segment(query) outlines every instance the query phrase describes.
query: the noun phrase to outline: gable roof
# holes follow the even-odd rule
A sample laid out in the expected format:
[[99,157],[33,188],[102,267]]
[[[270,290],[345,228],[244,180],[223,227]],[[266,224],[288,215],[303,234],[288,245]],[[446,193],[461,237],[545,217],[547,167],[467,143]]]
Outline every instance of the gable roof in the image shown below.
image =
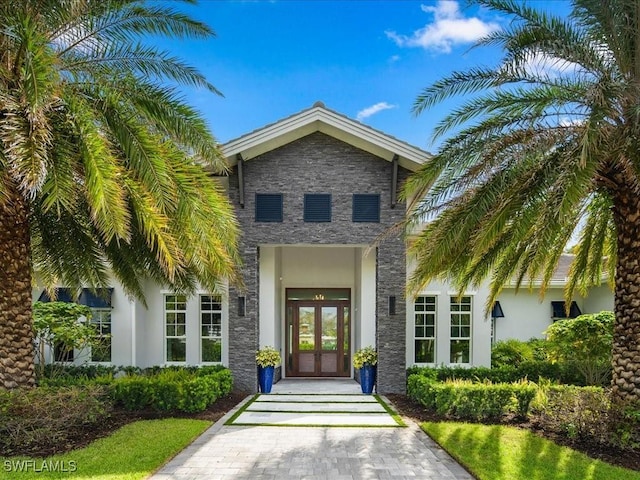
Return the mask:
[[237,163],[237,154],[241,154],[243,160],[248,160],[297,140],[314,132],[321,132],[391,162],[397,154],[399,165],[411,171],[415,171],[433,156],[430,153],[327,108],[322,102],[316,102],[312,107],[241,136],[222,145],[222,152],[232,167]]

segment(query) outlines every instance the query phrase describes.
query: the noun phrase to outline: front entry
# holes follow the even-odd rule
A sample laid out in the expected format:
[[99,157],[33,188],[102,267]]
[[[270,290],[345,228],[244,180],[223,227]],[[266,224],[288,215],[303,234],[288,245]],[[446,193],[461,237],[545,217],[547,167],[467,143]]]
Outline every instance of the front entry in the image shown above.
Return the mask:
[[318,376],[339,377],[350,376],[350,289],[287,289],[287,349],[286,376],[295,376],[314,377]]

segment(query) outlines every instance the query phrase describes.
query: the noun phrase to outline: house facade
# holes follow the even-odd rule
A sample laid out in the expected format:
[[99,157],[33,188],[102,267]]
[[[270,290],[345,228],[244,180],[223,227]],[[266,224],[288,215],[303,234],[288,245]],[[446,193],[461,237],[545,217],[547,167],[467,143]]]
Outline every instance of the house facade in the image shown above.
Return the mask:
[[[145,284],[146,304],[127,298],[118,284],[92,304],[105,337],[105,347],[101,352],[68,352],[62,360],[76,363],[93,362],[141,366],[180,364],[197,365],[223,363],[231,368],[237,388],[254,392],[257,387],[255,349],[270,344],[280,351],[283,360],[277,377],[354,377],[351,357],[358,348],[375,345],[379,358],[377,384],[378,392],[404,392],[407,366],[448,364],[489,365],[492,340],[540,337],[558,312],[555,302],[561,301],[565,270],[559,267],[558,280],[542,302],[535,289],[514,294],[514,288],[507,286],[490,316],[484,315],[488,286],[459,294],[445,283],[432,283],[414,298],[405,298],[406,279],[411,268],[404,239],[387,231],[403,219],[407,209],[398,194],[405,179],[431,158],[428,153],[317,104],[312,107],[225,144],[222,149],[232,168],[228,176],[216,179],[224,183],[240,224],[243,288],[231,286],[220,292],[200,291],[188,297],[152,283]],[[613,295],[604,287],[598,287],[589,297],[576,299],[576,306],[584,313],[613,308]],[[79,301],[89,304],[90,294],[83,291]]]

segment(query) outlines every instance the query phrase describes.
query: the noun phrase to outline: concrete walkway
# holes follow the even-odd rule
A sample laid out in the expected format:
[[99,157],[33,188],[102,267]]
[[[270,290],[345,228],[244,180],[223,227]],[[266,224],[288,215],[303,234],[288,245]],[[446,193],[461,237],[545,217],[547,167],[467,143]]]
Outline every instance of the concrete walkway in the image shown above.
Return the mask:
[[[395,479],[472,480],[472,476],[439,447],[412,422],[405,419],[408,427],[365,427],[227,426],[223,424],[253,397],[249,397],[209,429],[153,476],[155,480],[178,479],[270,479],[274,480],[317,479],[335,480],[346,479]],[[272,394],[343,394],[358,394],[360,385],[351,380],[283,380],[274,386]]]

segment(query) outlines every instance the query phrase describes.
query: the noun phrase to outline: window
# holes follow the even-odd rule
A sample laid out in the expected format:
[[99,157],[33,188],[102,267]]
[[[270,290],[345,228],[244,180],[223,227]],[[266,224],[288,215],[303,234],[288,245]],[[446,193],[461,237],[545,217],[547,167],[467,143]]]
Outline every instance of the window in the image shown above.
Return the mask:
[[256,194],[255,199],[255,222],[283,222],[283,198],[282,194]]
[[305,194],[304,199],[304,222],[331,222],[331,194]]
[[353,222],[367,222],[380,223],[380,194],[353,194],[352,217]]
[[92,314],[91,323],[95,326],[97,331],[95,344],[91,347],[91,362],[111,362],[111,348],[112,344],[111,339],[111,309],[92,309]]
[[222,301],[220,296],[216,295],[200,295],[200,302],[201,341],[201,362],[222,362]]
[[450,363],[470,363],[471,331],[471,296],[465,296],[460,298],[452,297],[450,299],[451,330],[450,335]]
[[74,362],[74,349],[67,344],[61,341],[56,341],[54,344],[54,362]]
[[415,363],[435,363],[436,316],[436,296],[420,296],[416,298],[414,305],[414,326],[415,346],[414,359]]
[[171,362],[186,362],[186,296],[182,295],[165,295],[165,313],[166,335],[166,361]]
[[552,311],[552,317],[558,319],[575,318],[582,314],[582,313],[576,302],[572,300],[570,307],[569,315],[567,316],[565,309],[565,301],[551,301]]

